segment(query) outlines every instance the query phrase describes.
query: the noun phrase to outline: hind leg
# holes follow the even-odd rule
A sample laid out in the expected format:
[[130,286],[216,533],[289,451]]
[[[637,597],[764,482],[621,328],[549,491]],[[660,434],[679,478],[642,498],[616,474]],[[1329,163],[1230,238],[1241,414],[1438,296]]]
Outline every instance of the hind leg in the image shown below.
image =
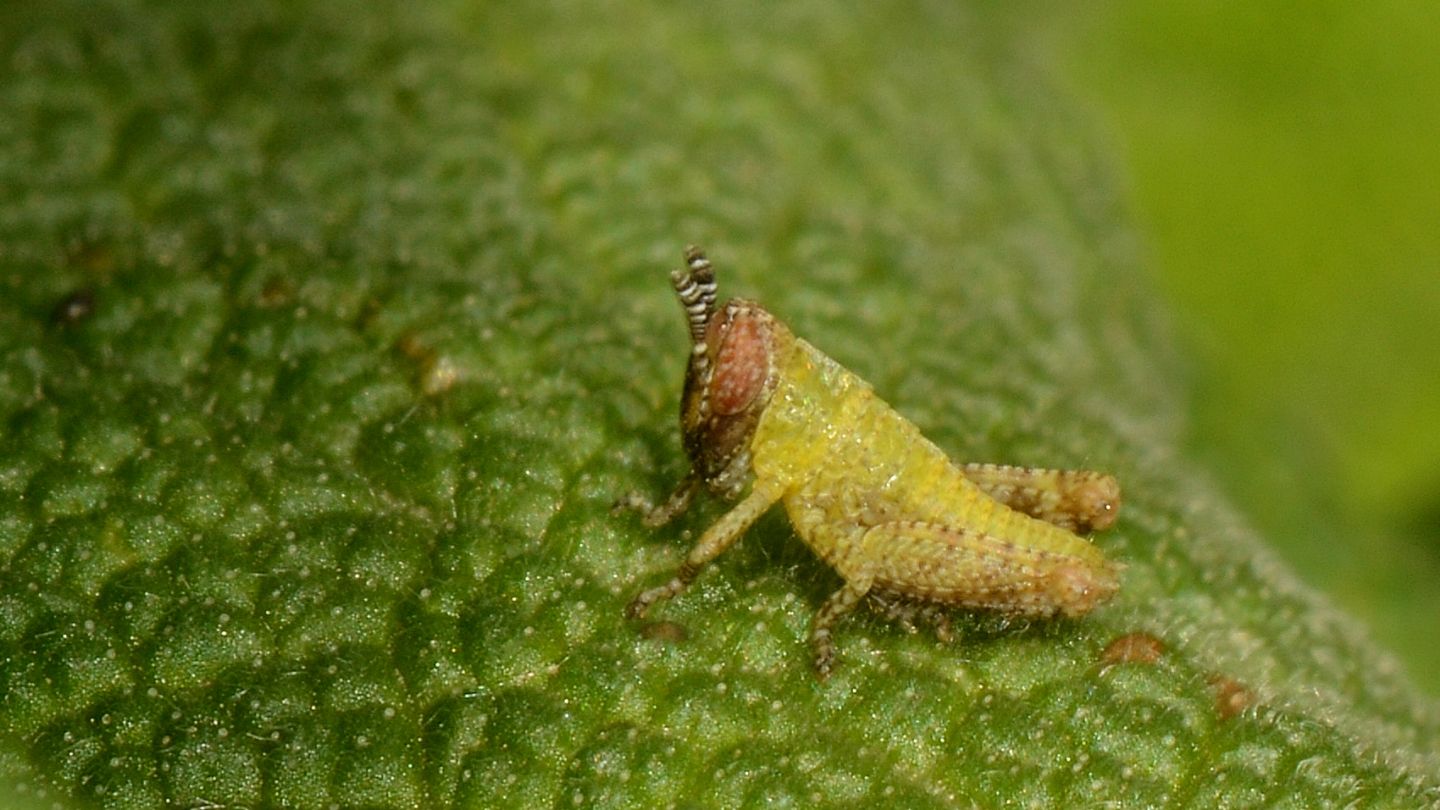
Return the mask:
[[1078,534],[1106,529],[1115,522],[1121,502],[1120,486],[1113,476],[1093,471],[1077,470],[1058,470],[991,464],[972,463],[960,466],[962,474],[993,498],[1015,510]]

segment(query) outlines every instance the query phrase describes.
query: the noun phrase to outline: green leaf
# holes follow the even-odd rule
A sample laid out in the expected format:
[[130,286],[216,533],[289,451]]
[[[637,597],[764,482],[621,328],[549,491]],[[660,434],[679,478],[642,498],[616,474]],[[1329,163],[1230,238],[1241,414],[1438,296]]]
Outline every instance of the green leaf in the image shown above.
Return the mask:
[[[0,764],[20,799],[112,807],[778,804],[1421,804],[1440,792],[1440,715],[1357,628],[1283,568],[1175,443],[1186,416],[1167,336],[1105,158],[1069,105],[1027,61],[1023,20],[953,8],[794,5],[670,11],[629,5],[358,6],[316,3],[156,7],[112,4],[9,5],[0,17],[0,409],[0,713]],[[1118,599],[1083,621],[1024,625],[967,615],[953,647],[862,615],[840,628],[840,672],[825,686],[813,680],[804,641],[811,614],[837,581],[772,514],[645,629],[621,618],[629,597],[666,576],[721,505],[708,504],[659,533],[608,513],[613,496],[635,487],[659,495],[685,471],[674,425],[685,333],[664,276],[687,240],[708,245],[727,293],[754,297],[865,379],[957,458],[1111,469],[1128,490],[1121,525],[1096,541],[1128,567]],[[1126,654],[1113,640],[1140,632],[1160,641],[1159,658]]]

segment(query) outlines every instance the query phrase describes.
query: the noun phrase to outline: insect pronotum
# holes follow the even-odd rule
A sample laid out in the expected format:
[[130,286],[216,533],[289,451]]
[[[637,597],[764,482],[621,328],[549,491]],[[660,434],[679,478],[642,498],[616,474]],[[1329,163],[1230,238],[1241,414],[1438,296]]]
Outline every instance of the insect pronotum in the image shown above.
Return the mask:
[[836,657],[831,629],[866,597],[907,627],[917,614],[934,620],[942,640],[950,635],[943,607],[987,609],[1024,617],[1082,616],[1116,592],[1118,571],[1091,542],[1075,533],[1108,528],[1115,520],[1121,497],[1115,478],[1098,472],[1047,470],[988,464],[955,465],[911,423],[877,397],[868,384],[801,339],[757,303],[735,298],[717,309],[714,268],[699,249],[692,247],[685,252],[686,268],[672,273],[672,284],[688,319],[691,347],[681,404],[681,427],[692,469],[666,501],[656,507],[640,494],[625,495],[616,506],[641,511],[646,525],[659,527],[685,511],[699,488],[739,503],[704,532],[668,583],[641,592],[627,607],[627,616],[641,618],[655,603],[682,593],[705,565],[728,548],[772,505],[782,502],[797,535],[845,581],[815,613],[810,638],[817,675],[828,678]]

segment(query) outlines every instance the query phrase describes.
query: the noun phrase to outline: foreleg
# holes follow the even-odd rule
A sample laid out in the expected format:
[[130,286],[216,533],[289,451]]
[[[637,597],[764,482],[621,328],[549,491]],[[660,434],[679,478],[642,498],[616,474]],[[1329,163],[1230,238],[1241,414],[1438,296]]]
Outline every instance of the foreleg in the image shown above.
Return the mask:
[[704,566],[727,549],[744,534],[748,527],[776,502],[779,496],[768,489],[757,486],[738,504],[704,532],[671,580],[665,584],[642,592],[627,606],[626,615],[630,618],[642,618],[653,603],[676,596],[687,588]]
[[627,510],[640,512],[644,526],[653,528],[660,527],[687,511],[700,484],[699,477],[692,473],[685,478],[668,497],[665,502],[657,506],[641,493],[631,492],[618,499],[612,507],[612,514]]

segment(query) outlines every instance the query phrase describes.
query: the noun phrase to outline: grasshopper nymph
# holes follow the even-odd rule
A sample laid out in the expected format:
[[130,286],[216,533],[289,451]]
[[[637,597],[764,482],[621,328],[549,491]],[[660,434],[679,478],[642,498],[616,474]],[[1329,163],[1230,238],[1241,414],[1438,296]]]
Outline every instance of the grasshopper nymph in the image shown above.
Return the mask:
[[739,503],[704,532],[670,582],[640,593],[626,608],[630,618],[642,617],[653,604],[683,592],[705,565],[733,544],[775,502],[782,502],[797,535],[845,580],[816,613],[810,637],[817,675],[828,678],[835,660],[832,627],[867,596],[906,624],[918,612],[936,619],[941,638],[949,636],[941,606],[988,609],[1020,617],[1083,616],[1118,589],[1118,571],[1091,542],[1075,533],[1110,527],[1120,503],[1119,485],[1112,476],[1086,471],[1041,470],[989,464],[957,465],[874,393],[868,384],[801,339],[755,302],[735,299],[716,309],[715,271],[702,253],[692,246],[685,253],[686,269],[672,273],[672,283],[688,318],[691,348],[681,404],[682,439],[693,468],[665,503],[655,507],[637,493],[622,498],[616,506],[639,510],[648,526],[660,526],[685,511],[699,487]]

